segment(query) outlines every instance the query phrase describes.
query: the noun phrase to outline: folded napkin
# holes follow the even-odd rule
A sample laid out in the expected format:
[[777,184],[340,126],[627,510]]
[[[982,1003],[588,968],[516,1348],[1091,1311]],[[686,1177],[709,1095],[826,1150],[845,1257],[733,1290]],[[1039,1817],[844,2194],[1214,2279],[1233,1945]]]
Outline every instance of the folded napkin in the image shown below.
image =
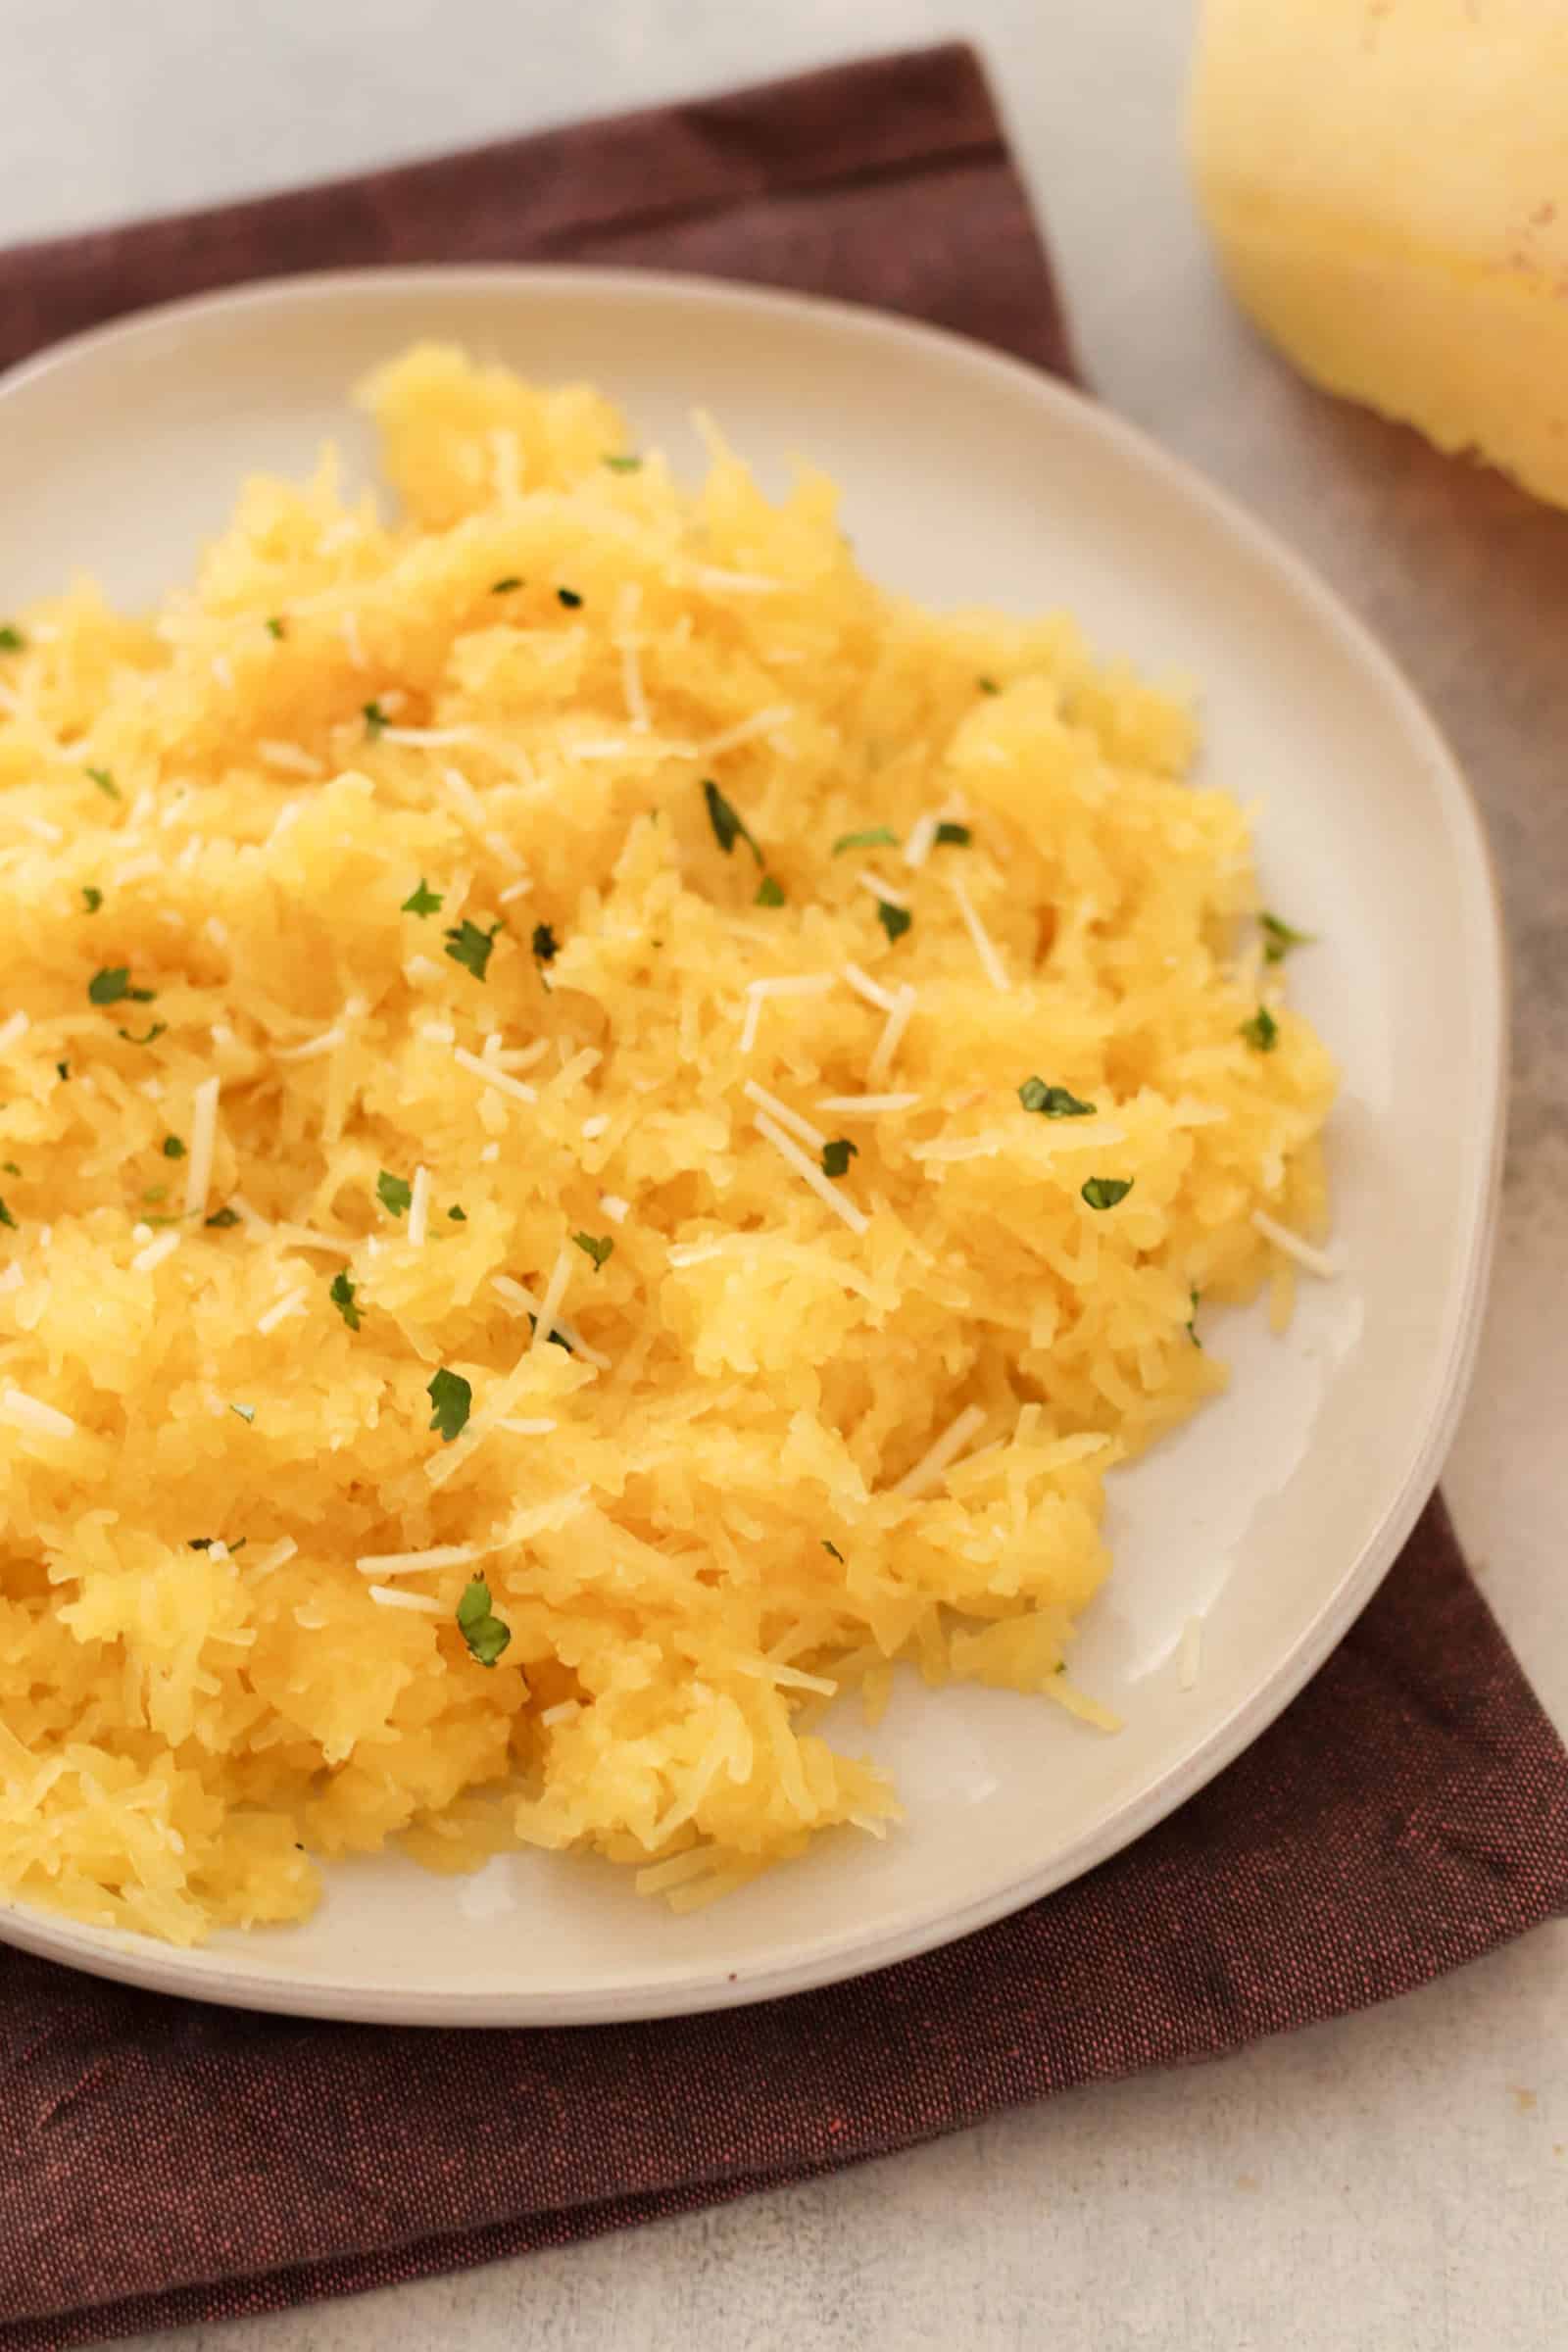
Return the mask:
[[[1408,1989],[1568,1908],[1568,1760],[1467,1572],[1441,1502],[1434,1499],[1383,1588],[1312,1685],[1237,1764],[1137,1845],[1063,1891],[959,1944],[840,1987],[758,2008],[641,2026],[483,2034],[357,2028],[246,2015],[118,1988],[0,1948],[0,2352],[51,2352],[163,2326],[252,2314],[486,2261],[710,2203],[907,2145],[1084,2082],[1200,2059]],[[938,321],[1070,375],[1070,357],[1047,264],[977,64],[950,46],[209,213],[33,247],[0,257],[0,363],[127,309],[249,277],[335,265],[557,257],[673,266],[857,298]]]

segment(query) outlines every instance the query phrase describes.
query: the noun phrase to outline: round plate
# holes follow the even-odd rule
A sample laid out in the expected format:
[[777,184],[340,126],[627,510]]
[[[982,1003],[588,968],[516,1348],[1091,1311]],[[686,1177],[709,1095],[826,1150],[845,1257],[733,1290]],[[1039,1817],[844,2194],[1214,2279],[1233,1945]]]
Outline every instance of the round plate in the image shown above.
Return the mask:
[[[1089,401],[984,348],[872,313],[691,280],[571,270],[488,269],[307,276],[153,313],[59,348],[0,386],[0,508],[8,525],[0,602],[8,610],[87,568],[120,600],[147,601],[184,574],[248,471],[304,472],[330,436],[354,477],[370,473],[369,437],[348,395],[365,370],[418,337],[451,338],[543,379],[590,377],[626,406],[639,439],[699,469],[691,405],[709,409],[774,489],[806,452],[843,484],[845,524],[871,575],[929,603],[1073,608],[1102,647],[1201,681],[1208,777],[1255,805],[1265,899],[1322,938],[1291,963],[1291,989],[1344,1066],[1329,1153],[1346,1275],[1305,1283],[1289,1335],[1271,1340],[1260,1309],[1220,1318],[1204,1339],[1235,1367],[1230,1393],[1109,1487],[1114,1576],[1087,1618],[1074,1674],[1126,1717],[1119,1737],[1095,1736],[1039,1700],[980,1690],[902,1688],[874,1740],[848,1716],[842,1734],[895,1769],[908,1820],[885,1844],[843,1835],[709,1910],[675,1919],[593,1860],[517,1854],[454,1882],[394,1858],[333,1868],[319,1913],[303,1927],[222,1936],[195,1954],[74,1926],[23,1906],[0,1911],[0,1936],[48,1957],[172,1992],[351,2020],[550,2025],[650,2017],[789,1993],[890,1962],[964,1934],[1048,1892],[1122,1847],[1203,1784],[1266,1727],[1340,1639],[1394,1558],[1435,1481],[1462,1400],[1484,1298],[1501,1142],[1504,991],[1498,909],[1478,816],[1446,746],[1390,661],[1300,564],[1206,485]],[[1190,1616],[1203,1627],[1198,1687],[1180,1689],[1176,1646]]]

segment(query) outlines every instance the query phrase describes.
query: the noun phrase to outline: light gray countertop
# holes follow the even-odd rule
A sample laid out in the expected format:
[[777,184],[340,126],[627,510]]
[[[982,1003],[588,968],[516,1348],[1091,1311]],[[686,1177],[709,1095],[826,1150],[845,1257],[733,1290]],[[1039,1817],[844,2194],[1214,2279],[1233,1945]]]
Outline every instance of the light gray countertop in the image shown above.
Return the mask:
[[[1304,553],[1386,640],[1431,702],[1476,784],[1501,867],[1515,955],[1516,1031],[1511,1139],[1499,1257],[1478,1378],[1445,1483],[1483,1586],[1558,1724],[1568,1724],[1568,517],[1532,506],[1494,478],[1439,462],[1411,438],[1310,394],[1255,343],[1217,291],[1181,173],[1180,104],[1193,0],[9,0],[0,84],[0,237],[6,240],[279,185],[861,53],[966,33],[984,50],[1054,249],[1088,371],[1110,404],[1229,487]],[[1561,2344],[1568,2285],[1568,1928],[1555,1927],[1391,2007],[1267,2044],[1218,2066],[1084,2092],[863,2170],[559,2253],[279,2318],[147,2339],[177,2352],[421,2352],[429,2345],[651,2352],[1034,2346],[1056,2337],[1102,2352],[1439,2352]]]

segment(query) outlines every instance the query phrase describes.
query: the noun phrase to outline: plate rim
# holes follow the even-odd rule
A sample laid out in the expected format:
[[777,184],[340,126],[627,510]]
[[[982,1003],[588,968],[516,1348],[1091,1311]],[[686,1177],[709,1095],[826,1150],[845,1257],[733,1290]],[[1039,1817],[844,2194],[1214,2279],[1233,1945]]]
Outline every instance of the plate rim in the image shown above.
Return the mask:
[[1465,1193],[1465,1254],[1449,1301],[1442,1387],[1400,1480],[1357,1555],[1340,1574],[1292,1648],[1171,1770],[1037,1865],[960,1904],[911,1904],[879,1929],[839,1931],[829,1941],[787,1946],[762,1967],[712,1972],[684,1961],[590,1991],[370,1989],[343,1976],[293,1980],[244,1966],[210,1967],[210,1947],[174,1948],[126,1932],[74,1923],[27,1904],[0,1903],[0,1942],[90,1975],[168,1994],[259,2012],[385,2025],[512,2029],[638,2022],[755,2004],[848,1981],[963,1938],[1065,1886],[1136,1841],[1200,1790],[1266,1731],[1321,1666],[1378,1590],[1435,1489],[1472,1383],[1496,1235],[1506,1130],[1510,979],[1500,885],[1480,806],[1446,735],[1395,657],[1304,557],[1221,486],[1083,389],[977,338],[874,306],[703,274],[596,265],[494,262],[314,270],[273,276],[138,309],[70,335],[0,373],[0,403],[97,351],[216,314],[423,290],[590,294],[611,302],[692,302],[807,320],[977,369],[1061,416],[1192,504],[1287,587],[1354,668],[1370,679],[1422,758],[1459,878],[1486,1099],[1472,1124],[1491,1144],[1474,1152]]

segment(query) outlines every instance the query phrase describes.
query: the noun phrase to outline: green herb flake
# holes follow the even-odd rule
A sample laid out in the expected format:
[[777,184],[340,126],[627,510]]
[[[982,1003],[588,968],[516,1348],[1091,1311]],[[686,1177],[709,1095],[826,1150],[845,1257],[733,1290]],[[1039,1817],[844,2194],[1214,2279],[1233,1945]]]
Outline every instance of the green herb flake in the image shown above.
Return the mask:
[[858,1154],[858,1146],[846,1139],[834,1139],[825,1143],[820,1155],[820,1164],[824,1175],[830,1178],[840,1178],[847,1174],[851,1157]]
[[410,1208],[412,1200],[412,1187],[410,1183],[382,1169],[378,1174],[375,1187],[376,1196],[384,1207],[393,1215],[402,1215]]
[[899,846],[899,836],[888,826],[877,826],[858,831],[854,831],[839,836],[832,845],[832,855],[836,857],[850,850]]
[[509,594],[521,588],[524,584],[520,575],[506,575],[493,583],[489,593],[493,595]]
[[356,1285],[345,1272],[340,1270],[334,1277],[329,1287],[329,1298],[340,1313],[347,1327],[355,1333],[362,1327],[362,1313],[356,1301]]
[[1252,1017],[1241,1025],[1239,1033],[1250,1049],[1259,1053],[1272,1053],[1277,1046],[1279,1031],[1275,1018],[1266,1006],[1260,1005]]
[[1293,948],[1315,943],[1316,936],[1297,929],[1272,912],[1264,911],[1259,916],[1259,926],[1264,938],[1264,960],[1270,964],[1280,963]]
[[536,962],[542,967],[554,961],[559,953],[559,943],[550,924],[542,922],[535,926],[531,936],[531,952]]
[[613,1237],[608,1236],[597,1238],[581,1231],[571,1235],[572,1241],[592,1261],[596,1271],[601,1270],[614,1249]]
[[0,624],[0,652],[9,653],[19,653],[25,650],[26,640],[23,633],[13,624]]
[[122,797],[112,771],[106,767],[88,765],[84,772],[100,792],[112,800],[119,801]]
[[144,1190],[141,1196],[141,1200],[145,1203],[156,1205],[166,1200],[168,1196],[168,1186],[160,1186]]
[[90,1002],[96,1005],[106,1006],[119,1002],[128,994],[129,975],[128,967],[103,967],[89,981],[87,993]]
[[274,640],[281,641],[286,635],[285,621],[278,615],[271,615],[267,618],[265,625],[268,632]]
[[485,1579],[479,1576],[467,1585],[457,1607],[456,1619],[470,1654],[483,1666],[493,1669],[513,1639],[511,1629],[492,1612],[490,1589]]
[[230,1410],[248,1425],[253,1424],[256,1416],[256,1408],[252,1405],[236,1403],[231,1403]]
[[822,1549],[841,1564],[846,1564],[843,1554],[831,1541],[822,1538]]
[[487,931],[466,918],[459,925],[444,932],[445,951],[449,956],[466,969],[480,982],[484,982],[496,935],[502,926],[499,920]]
[[1090,1177],[1081,1188],[1081,1197],[1092,1209],[1102,1211],[1114,1207],[1131,1192],[1135,1180],[1098,1177]]
[[154,1021],[143,1034],[137,1035],[122,1026],[117,1030],[117,1035],[126,1042],[139,1047],[150,1046],[157,1038],[166,1033],[167,1023]]
[[584,600],[580,593],[568,587],[562,586],[557,589],[558,600],[564,609],[573,610],[581,607]]
[[168,1134],[164,1140],[162,1147],[163,1155],[172,1160],[177,1160],[186,1156],[186,1147],[180,1138],[173,1134]]
[[70,1073],[70,1067],[69,1062],[63,1060],[56,1063],[57,1074],[62,1081],[69,1081]]
[[760,868],[765,864],[763,854],[744,821],[713,780],[704,780],[703,790],[712,830],[722,852],[727,856],[731,855],[737,840],[744,840],[751,850]]
[[1196,1330],[1196,1317],[1200,1299],[1200,1293],[1194,1287],[1190,1292],[1191,1315],[1184,1326],[1192,1345],[1201,1349],[1202,1344]]
[[764,874],[756,896],[755,904],[760,906],[777,907],[786,905],[785,891],[775,877],[769,874]]
[[197,1552],[204,1552],[210,1550],[216,1539],[208,1538],[188,1540],[187,1548]]
[[207,1228],[220,1229],[229,1229],[238,1225],[241,1221],[239,1214],[233,1207],[226,1206],[205,1218],[204,1223]]
[[19,1164],[13,1160],[9,1159],[0,1164],[0,1171],[16,1176],[20,1178],[23,1172]]
[[421,875],[416,888],[409,898],[402,902],[400,910],[409,912],[422,918],[440,910],[444,903],[444,894],[434,892],[428,889],[425,878]]
[[97,912],[103,904],[103,892],[94,886],[82,886],[81,893],[86,911],[91,914]]
[[434,1406],[429,1428],[440,1430],[444,1443],[450,1444],[459,1436],[468,1420],[471,1404],[471,1387],[466,1379],[442,1367],[433,1376],[425,1391]]
[[0,1198],[0,1224],[13,1230],[19,1230],[17,1221],[7,1205],[3,1198]]
[[910,929],[912,922],[912,915],[909,910],[885,901],[879,901],[877,907],[877,918],[884,929],[890,943],[895,943]]
[[1001,688],[997,680],[988,675],[979,675],[976,680],[977,686],[982,693],[992,696],[1000,694]]
[[378,701],[372,699],[362,706],[362,712],[366,722],[368,735],[373,740],[378,737],[391,722],[390,717],[382,709]]
[[1024,1110],[1053,1118],[1074,1117],[1096,1115],[1097,1105],[1074,1097],[1066,1088],[1048,1084],[1038,1076],[1031,1076],[1018,1089],[1018,1095]]
[[964,824],[944,819],[938,824],[933,841],[933,847],[950,846],[969,846],[972,840],[971,828]]
[[449,1220],[459,1222],[466,1222],[466,1211],[460,1205],[452,1205],[446,1212]]
[[643,464],[642,457],[635,455],[606,454],[601,462],[612,472],[626,474],[640,470]]

